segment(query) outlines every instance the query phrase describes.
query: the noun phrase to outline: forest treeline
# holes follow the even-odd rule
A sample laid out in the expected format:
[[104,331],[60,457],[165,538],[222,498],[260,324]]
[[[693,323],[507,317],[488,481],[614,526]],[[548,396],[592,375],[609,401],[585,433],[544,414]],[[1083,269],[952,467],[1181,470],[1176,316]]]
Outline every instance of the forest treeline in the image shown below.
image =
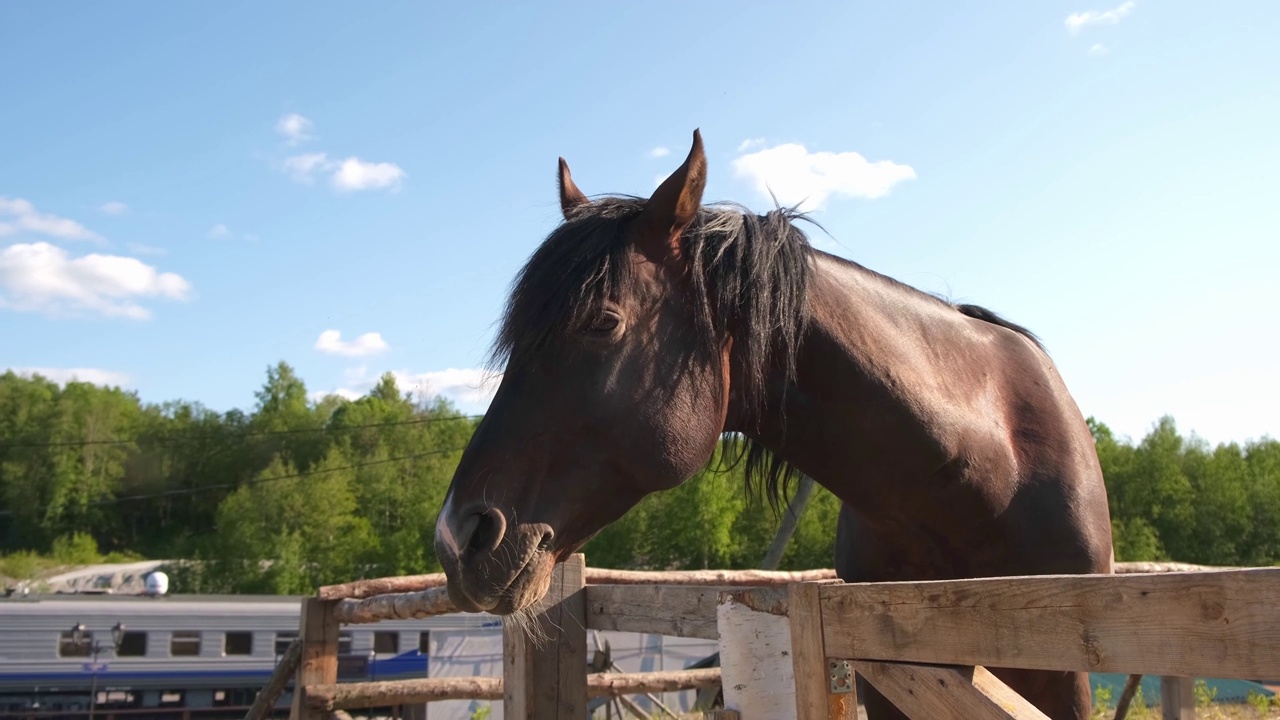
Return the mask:
[[[0,374],[0,573],[15,577],[34,572],[47,555],[64,562],[90,562],[102,555],[188,560],[172,568],[175,591],[309,593],[316,585],[364,577],[437,571],[433,547],[434,522],[455,466],[479,418],[463,416],[444,400],[411,399],[388,374],[363,398],[312,398],[291,367],[283,362],[269,369],[253,410],[219,413],[191,402],[143,403],[131,392],[74,382],[60,385],[42,378]],[[1215,446],[1181,434],[1167,416],[1137,443],[1118,438],[1103,424],[1090,419],[1107,483],[1118,560],[1176,560],[1217,565],[1268,565],[1280,563],[1280,441],[1269,439]],[[741,468],[713,465],[677,489],[652,495],[584,548],[592,566],[632,568],[758,567],[779,522],[770,505],[744,492]],[[821,488],[814,495],[783,558],[782,568],[830,567],[838,501]]]

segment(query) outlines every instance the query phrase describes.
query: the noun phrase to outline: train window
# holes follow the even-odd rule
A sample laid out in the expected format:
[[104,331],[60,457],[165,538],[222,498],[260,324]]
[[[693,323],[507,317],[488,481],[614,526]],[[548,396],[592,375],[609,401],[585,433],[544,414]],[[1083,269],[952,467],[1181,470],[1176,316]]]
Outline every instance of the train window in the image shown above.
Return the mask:
[[419,636],[418,651],[424,655],[429,655],[430,645],[430,631],[422,631]]
[[352,637],[351,632],[347,631],[345,632],[340,632],[339,637],[338,653],[341,655],[349,655],[352,651]]
[[275,638],[274,652],[277,657],[282,656],[287,652],[290,645],[297,637],[297,632],[277,632]]
[[120,657],[141,657],[146,655],[147,645],[147,632],[127,631],[122,635],[120,643],[116,651],[116,655]]
[[176,657],[182,657],[197,656],[200,654],[201,642],[201,633],[198,631],[174,631],[171,636],[170,655]]
[[399,633],[391,631],[374,632],[374,652],[377,654],[397,654],[399,645]]
[[77,640],[71,631],[64,631],[60,634],[58,655],[61,657],[90,657],[93,637],[92,632],[83,630],[82,637]]
[[224,655],[252,655],[252,632],[232,631],[225,633],[224,651]]

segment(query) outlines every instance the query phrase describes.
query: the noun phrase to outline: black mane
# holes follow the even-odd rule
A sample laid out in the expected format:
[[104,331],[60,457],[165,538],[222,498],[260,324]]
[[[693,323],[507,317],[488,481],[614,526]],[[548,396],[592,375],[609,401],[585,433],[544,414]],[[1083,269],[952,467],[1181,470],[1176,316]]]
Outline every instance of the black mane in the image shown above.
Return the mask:
[[[808,319],[807,295],[812,250],[805,235],[792,222],[805,216],[791,209],[777,209],[761,216],[736,205],[703,206],[696,221],[683,233],[681,252],[689,259],[694,319],[699,331],[699,360],[718,364],[723,339],[732,332],[735,358],[742,372],[737,394],[744,412],[743,423],[750,428],[760,421],[765,410],[767,374],[774,368],[783,371],[786,382],[794,378],[796,353]],[[645,199],[624,196],[599,199],[583,206],[549,235],[515,278],[491,359],[495,363],[533,356],[588,319],[606,298],[627,296],[639,280],[631,270],[626,230],[645,207]],[[778,507],[796,470],[752,441],[734,444],[733,464],[745,457],[748,483],[761,478],[772,505]]]

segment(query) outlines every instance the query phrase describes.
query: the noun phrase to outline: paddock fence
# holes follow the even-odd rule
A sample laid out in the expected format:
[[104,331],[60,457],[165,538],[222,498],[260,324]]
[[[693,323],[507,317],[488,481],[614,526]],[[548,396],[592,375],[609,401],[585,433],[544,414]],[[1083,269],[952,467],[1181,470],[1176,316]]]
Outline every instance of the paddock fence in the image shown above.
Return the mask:
[[[504,718],[586,718],[589,698],[616,698],[635,717],[650,717],[626,696],[721,687],[724,707],[703,715],[724,720],[851,720],[857,717],[856,673],[913,718],[1042,718],[1046,717],[985,668],[990,667],[1160,675],[1164,718],[1195,718],[1192,677],[1280,679],[1280,568],[1213,568],[1171,563],[1116,564],[1117,574],[1008,577],[942,581],[844,584],[830,570],[641,572],[588,568],[579,554],[556,566],[550,588],[527,624],[503,623],[503,676],[337,683],[340,626],[458,612],[448,599],[441,574],[367,580],[327,587],[303,601],[299,637],[246,717],[258,720],[268,712],[293,677],[292,719],[340,718],[359,708],[418,705],[448,699],[501,700]],[[622,631],[717,640],[721,667],[644,673],[591,672],[587,630]]]

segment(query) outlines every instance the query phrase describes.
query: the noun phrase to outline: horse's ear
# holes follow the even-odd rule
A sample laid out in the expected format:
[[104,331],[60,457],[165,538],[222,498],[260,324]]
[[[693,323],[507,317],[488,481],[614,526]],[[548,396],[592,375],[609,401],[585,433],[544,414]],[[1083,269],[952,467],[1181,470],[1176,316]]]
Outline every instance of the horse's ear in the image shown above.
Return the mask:
[[559,160],[559,187],[560,201],[563,214],[567,220],[571,211],[579,206],[589,202],[587,198],[579,189],[573,181],[567,162],[562,156]]
[[697,216],[706,182],[706,158],[699,130],[694,130],[692,147],[684,163],[656,189],[647,202],[642,217],[642,242],[654,244],[643,249],[652,257],[678,257],[680,253],[679,241],[681,234]]

